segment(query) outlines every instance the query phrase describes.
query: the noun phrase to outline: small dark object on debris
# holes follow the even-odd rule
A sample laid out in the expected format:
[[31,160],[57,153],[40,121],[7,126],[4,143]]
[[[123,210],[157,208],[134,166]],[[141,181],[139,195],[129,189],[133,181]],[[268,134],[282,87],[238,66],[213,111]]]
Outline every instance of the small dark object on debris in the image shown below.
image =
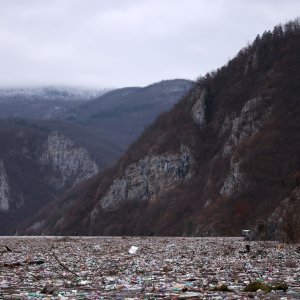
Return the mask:
[[12,252],[12,251],[9,247],[5,245],[6,246],[4,246],[7,252]]
[[286,283],[278,283],[272,286],[263,282],[255,281],[256,282],[252,282],[249,284],[244,288],[244,292],[256,292],[257,290],[261,290],[265,292],[270,292],[273,290],[278,290],[287,291],[288,287]]
[[247,249],[239,251],[240,254],[243,254],[251,252],[250,251],[250,245],[248,244],[246,244],[245,247]]
[[246,292],[257,292],[255,291],[261,290],[265,292],[271,292],[272,288],[271,286],[262,282],[256,281],[249,283],[244,289],[243,291]]
[[21,262],[15,262],[11,263],[4,263],[3,266],[6,267],[12,268],[21,266],[22,265]]
[[40,265],[45,263],[45,261],[43,260],[35,260],[31,261],[28,261],[27,264],[30,265]]
[[3,266],[6,267],[12,268],[21,266],[25,264],[32,265],[39,265],[44,263],[46,262],[42,260],[26,261],[25,259],[25,261],[21,263],[22,262],[14,262],[8,263],[4,263]]
[[222,284],[218,286],[217,286],[212,289],[212,291],[228,292],[234,292],[230,289],[229,289],[227,285],[223,284]]
[[52,285],[46,285],[41,291],[41,293],[46,294],[54,294],[54,293],[57,289]]
[[287,291],[288,287],[286,283],[279,283],[275,285],[272,287],[272,290],[283,290],[284,292]]
[[169,266],[164,266],[162,270],[164,271],[162,272],[169,272],[173,270],[173,268]]

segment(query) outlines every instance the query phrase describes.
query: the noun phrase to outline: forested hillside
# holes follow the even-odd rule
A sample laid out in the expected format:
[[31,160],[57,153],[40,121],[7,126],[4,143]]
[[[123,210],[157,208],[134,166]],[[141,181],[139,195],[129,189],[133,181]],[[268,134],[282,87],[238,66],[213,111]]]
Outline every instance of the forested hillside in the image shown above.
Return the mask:
[[297,184],[295,177],[300,168],[299,150],[300,146],[300,29],[299,20],[282,25],[276,26],[272,32],[265,32],[256,38],[252,45],[245,47],[225,66],[200,78],[194,88],[169,112],[161,114],[158,118],[127,151],[115,166],[99,174],[73,190],[38,214],[31,223],[42,222],[42,226],[35,232],[32,225],[27,232],[59,234],[87,234],[120,235],[124,234],[145,235],[180,235],[184,234],[199,235],[222,234],[229,235],[238,234],[242,228],[254,227],[267,220],[284,198],[290,194]]

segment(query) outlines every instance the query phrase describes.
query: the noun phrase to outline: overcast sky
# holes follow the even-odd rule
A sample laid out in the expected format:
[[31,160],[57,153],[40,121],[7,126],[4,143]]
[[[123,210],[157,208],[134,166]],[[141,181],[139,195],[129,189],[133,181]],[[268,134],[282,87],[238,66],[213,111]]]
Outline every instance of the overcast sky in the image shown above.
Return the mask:
[[193,79],[223,65],[249,42],[253,41],[257,34],[269,29],[275,25],[296,18],[300,11],[300,0],[294,0],[0,0],[0,86],[71,85],[104,88],[144,85],[164,79],[182,78]]

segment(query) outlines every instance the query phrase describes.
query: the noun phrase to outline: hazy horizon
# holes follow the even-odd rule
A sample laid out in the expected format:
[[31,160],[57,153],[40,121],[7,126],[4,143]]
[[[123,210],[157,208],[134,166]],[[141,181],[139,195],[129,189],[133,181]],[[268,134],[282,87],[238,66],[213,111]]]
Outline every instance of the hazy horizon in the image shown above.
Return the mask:
[[171,79],[163,79],[153,82],[148,83],[143,85],[128,85],[113,87],[115,86],[108,87],[90,86],[86,85],[86,86],[82,85],[70,84],[39,84],[33,85],[35,84],[25,85],[11,85],[1,86],[0,84],[0,90],[11,90],[42,89],[47,88],[52,89],[50,88],[57,89],[72,89],[76,90],[77,89],[90,90],[99,91],[104,90],[111,91],[116,89],[129,88],[135,87],[137,88],[141,88],[153,85],[154,84],[166,81],[180,80],[195,81],[195,80],[183,78],[173,78]]
[[300,12],[300,1],[292,0],[285,1],[273,0],[258,1],[218,0],[213,1],[205,0],[143,0],[139,1],[129,0],[91,0],[87,2],[82,0],[48,0],[42,1],[34,0],[20,1],[0,0],[0,21],[1,25],[0,38],[0,62],[2,67],[0,73],[0,88],[53,87],[76,87],[100,89],[106,88],[110,89],[131,86],[145,86],[159,81],[178,78],[192,80],[223,65],[241,49],[254,40],[257,34],[261,34],[266,30],[270,30],[276,25],[296,18],[295,12]]

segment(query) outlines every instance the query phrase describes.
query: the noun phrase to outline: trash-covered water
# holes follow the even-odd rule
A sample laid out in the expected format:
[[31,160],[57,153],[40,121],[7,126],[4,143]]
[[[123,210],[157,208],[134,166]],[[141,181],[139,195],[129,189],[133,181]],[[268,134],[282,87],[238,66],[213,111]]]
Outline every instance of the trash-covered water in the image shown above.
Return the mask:
[[[245,299],[249,298],[264,299],[300,299],[300,245],[288,245],[275,242],[245,242],[241,238],[135,237],[0,237],[0,299]],[[264,283],[274,289],[268,293],[261,290],[254,292],[243,292],[244,288],[252,282]],[[289,289],[285,291],[278,289],[283,285]]]

